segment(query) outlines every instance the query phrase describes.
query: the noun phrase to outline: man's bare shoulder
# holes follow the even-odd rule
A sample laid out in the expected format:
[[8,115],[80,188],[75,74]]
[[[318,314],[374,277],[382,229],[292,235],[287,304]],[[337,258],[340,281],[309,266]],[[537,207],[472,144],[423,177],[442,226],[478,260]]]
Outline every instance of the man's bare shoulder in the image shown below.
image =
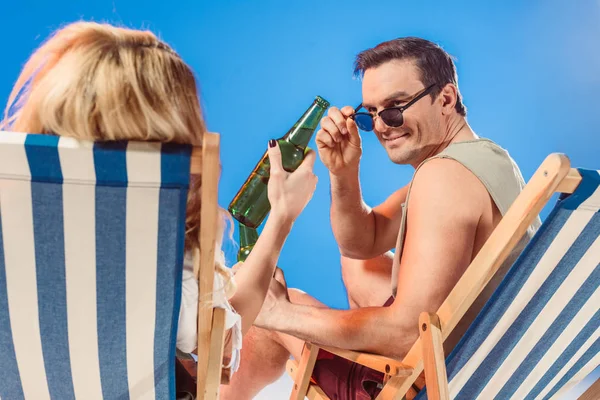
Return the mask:
[[410,194],[411,207],[415,204],[428,205],[438,208],[452,208],[456,213],[461,210],[469,214],[480,212],[489,202],[489,193],[477,176],[461,163],[451,158],[434,158],[423,163],[417,170],[414,177]]
[[[416,170],[408,202],[408,209],[406,235],[401,251],[400,266],[397,273],[398,284],[394,310],[400,310],[406,314],[406,307],[422,310],[435,310],[441,305],[471,261],[476,243],[477,231],[489,201],[489,195],[483,184],[472,172],[460,163],[452,159],[438,158],[425,162]],[[412,315],[413,320],[419,316]],[[398,319],[406,317],[398,315]]]

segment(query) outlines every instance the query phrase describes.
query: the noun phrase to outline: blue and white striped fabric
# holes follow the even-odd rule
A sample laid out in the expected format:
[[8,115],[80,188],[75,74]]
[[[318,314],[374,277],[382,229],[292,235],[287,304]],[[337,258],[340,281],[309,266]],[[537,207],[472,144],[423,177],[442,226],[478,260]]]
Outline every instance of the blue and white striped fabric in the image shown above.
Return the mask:
[[[570,196],[561,198],[538,232],[513,266],[458,345],[446,360],[451,399],[557,399],[596,368],[600,363],[600,177],[599,171],[579,170],[584,178],[577,190]],[[424,391],[417,399],[426,398]]]
[[149,143],[91,143],[53,136],[0,132],[0,398],[4,400],[31,399],[166,399],[174,397],[175,342],[180,302],[186,201],[189,181],[190,147]]

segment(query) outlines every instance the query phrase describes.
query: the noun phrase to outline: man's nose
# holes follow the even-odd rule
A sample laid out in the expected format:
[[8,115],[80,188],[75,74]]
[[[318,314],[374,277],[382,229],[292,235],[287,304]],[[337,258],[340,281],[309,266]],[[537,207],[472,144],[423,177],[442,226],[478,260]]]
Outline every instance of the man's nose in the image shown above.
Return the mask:
[[385,133],[390,127],[384,123],[382,119],[378,116],[374,117],[374,128],[377,132],[381,133]]

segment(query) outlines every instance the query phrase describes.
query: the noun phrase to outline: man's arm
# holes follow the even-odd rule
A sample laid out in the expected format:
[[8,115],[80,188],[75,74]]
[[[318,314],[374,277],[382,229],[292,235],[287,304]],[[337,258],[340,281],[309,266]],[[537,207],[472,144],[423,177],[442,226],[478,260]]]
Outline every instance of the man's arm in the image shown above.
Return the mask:
[[396,242],[401,219],[401,205],[405,201],[408,190],[408,185],[395,192],[381,204],[374,208],[370,208],[362,199],[358,172],[341,176],[331,175],[331,220],[333,232],[342,255],[353,259],[367,259],[375,257],[393,248]]
[[401,206],[406,196],[407,189],[403,188],[394,194],[380,206],[372,210],[362,201],[359,179],[359,164],[362,151],[361,138],[357,127],[351,116],[354,112],[353,107],[347,106],[340,110],[336,107],[331,107],[327,115],[321,121],[321,127],[316,136],[316,142],[320,157],[330,173],[332,202],[331,210],[332,228],[342,255],[357,259],[369,259],[384,253],[394,247],[399,227]]
[[468,266],[473,256],[473,246],[478,224],[484,208],[490,204],[489,195],[483,185],[471,172],[455,161],[437,159],[428,162],[420,168],[415,177],[409,202],[407,232],[399,273],[399,285],[396,299],[390,307],[337,310],[317,308],[278,301],[269,314],[267,327],[319,344],[354,350],[366,351],[399,358],[404,356],[418,336],[418,317],[422,311],[435,312],[442,303]]

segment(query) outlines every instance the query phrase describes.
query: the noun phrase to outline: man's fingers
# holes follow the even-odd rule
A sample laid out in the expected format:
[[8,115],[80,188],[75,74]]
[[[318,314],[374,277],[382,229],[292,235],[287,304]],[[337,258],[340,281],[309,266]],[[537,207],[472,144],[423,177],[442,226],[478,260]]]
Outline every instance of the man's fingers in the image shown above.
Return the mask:
[[332,148],[336,145],[333,139],[328,132],[323,129],[320,129],[317,133],[315,141],[316,141],[318,149],[319,148]]
[[337,108],[336,107],[332,107],[328,112],[328,116],[335,125],[337,129],[337,130],[340,134],[344,135],[348,134],[346,126],[345,121],[347,117]]
[[320,124],[322,129],[330,135],[335,142],[339,142],[343,139],[343,135],[339,128],[332,118],[328,117],[324,117],[321,121]]
[[354,112],[354,108],[350,106],[345,106],[340,110],[343,115],[345,118],[349,118]]
[[361,146],[361,139],[360,135],[358,131],[358,128],[354,120],[350,118],[349,117],[346,121],[347,128],[349,132],[349,142],[352,146],[360,148]]

